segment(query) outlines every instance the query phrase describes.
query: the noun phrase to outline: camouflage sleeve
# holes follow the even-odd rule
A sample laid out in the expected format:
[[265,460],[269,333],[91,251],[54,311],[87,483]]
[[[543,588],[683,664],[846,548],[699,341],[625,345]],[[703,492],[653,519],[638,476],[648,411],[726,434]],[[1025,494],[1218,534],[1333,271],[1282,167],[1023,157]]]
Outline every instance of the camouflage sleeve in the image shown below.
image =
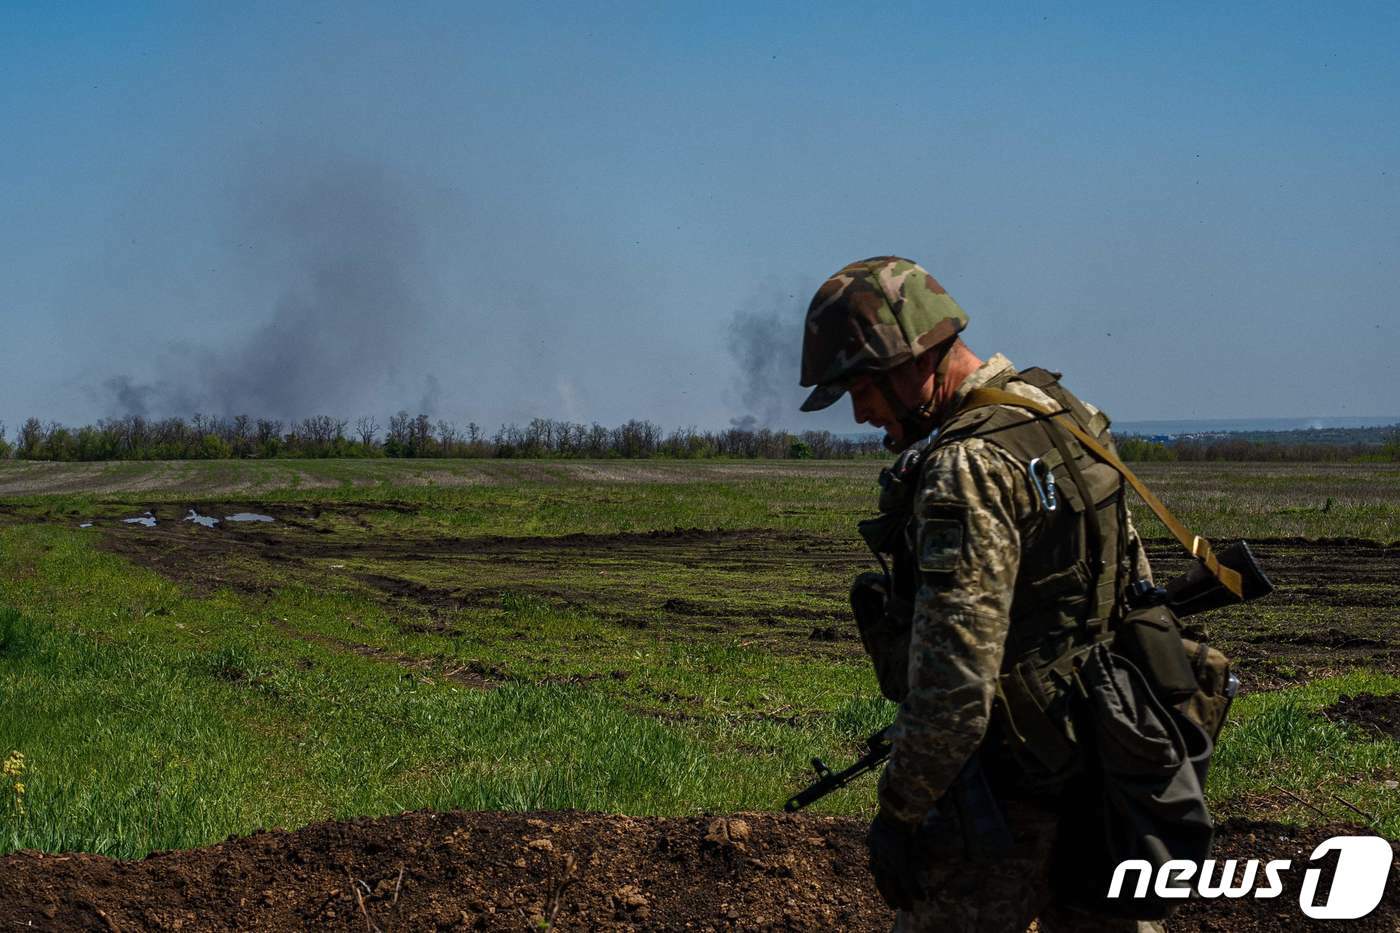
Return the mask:
[[1040,521],[1023,466],[1000,449],[976,438],[937,449],[926,466],[918,504],[918,556],[921,572],[914,613],[909,660],[909,694],[900,706],[892,734],[893,751],[880,783],[881,807],[905,822],[920,822],[947,789],[987,731],[1009,625],[1011,603],[1024,534],[1033,535]]

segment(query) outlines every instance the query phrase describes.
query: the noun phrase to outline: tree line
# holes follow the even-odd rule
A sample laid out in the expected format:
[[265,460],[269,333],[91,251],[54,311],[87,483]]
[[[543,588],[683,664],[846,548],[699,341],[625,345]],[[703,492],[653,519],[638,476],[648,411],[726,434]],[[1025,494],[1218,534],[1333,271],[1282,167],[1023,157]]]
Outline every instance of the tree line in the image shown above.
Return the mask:
[[389,457],[396,458],[650,458],[841,459],[873,456],[884,452],[877,438],[855,439],[821,431],[793,433],[762,428],[732,428],[715,432],[684,428],[666,431],[652,421],[632,420],[616,427],[537,418],[525,425],[505,424],[490,434],[474,421],[462,425],[400,411],[383,424],[371,415],[354,420],[319,415],[294,422],[241,416],[150,419],[135,414],[74,428],[30,417],[10,440],[0,422],[0,458],[63,461]]
[[1335,443],[1300,441],[1266,441],[1242,438],[1221,437],[1206,439],[1184,439],[1166,443],[1135,436],[1127,436],[1117,440],[1119,455],[1128,461],[1189,462],[1242,461],[1261,462],[1400,462],[1400,429],[1391,430],[1377,443]]
[[[321,415],[293,422],[244,416],[149,419],[135,414],[74,428],[29,417],[11,439],[0,421],[0,458],[69,461],[378,457],[405,458],[637,458],[846,459],[884,455],[878,437],[853,438],[822,431],[792,433],[764,428],[732,428],[715,432],[684,428],[666,431],[652,421],[632,420],[616,427],[537,418],[525,425],[505,424],[490,434],[474,421],[462,426],[401,410],[382,425],[373,415],[354,420]],[[1121,456],[1128,461],[1400,462],[1400,429],[1392,429],[1377,443],[1278,442],[1226,437],[1164,442],[1128,435],[1116,442]]]

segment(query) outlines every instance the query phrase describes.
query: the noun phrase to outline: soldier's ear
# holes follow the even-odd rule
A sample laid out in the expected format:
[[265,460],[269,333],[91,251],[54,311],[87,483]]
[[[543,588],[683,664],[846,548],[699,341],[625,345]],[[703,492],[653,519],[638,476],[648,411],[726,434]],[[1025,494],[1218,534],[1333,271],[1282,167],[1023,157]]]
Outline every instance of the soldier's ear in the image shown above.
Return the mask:
[[941,378],[955,359],[961,354],[969,352],[960,338],[955,336],[950,340],[929,350],[919,358],[920,372],[926,377],[935,373]]
[[944,345],[929,349],[916,359],[917,371],[920,381],[924,381],[930,376],[934,374],[946,352],[951,352],[951,345]]

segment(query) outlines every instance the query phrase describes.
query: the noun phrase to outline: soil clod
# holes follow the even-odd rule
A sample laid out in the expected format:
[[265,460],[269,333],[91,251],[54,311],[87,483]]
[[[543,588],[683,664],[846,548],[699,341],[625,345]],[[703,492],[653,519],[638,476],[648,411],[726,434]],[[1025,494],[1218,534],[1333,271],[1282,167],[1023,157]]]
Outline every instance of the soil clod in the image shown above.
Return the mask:
[[1386,695],[1360,694],[1353,696],[1342,694],[1336,703],[1323,710],[1324,715],[1333,720],[1350,724],[1372,734],[1400,741],[1400,695]]

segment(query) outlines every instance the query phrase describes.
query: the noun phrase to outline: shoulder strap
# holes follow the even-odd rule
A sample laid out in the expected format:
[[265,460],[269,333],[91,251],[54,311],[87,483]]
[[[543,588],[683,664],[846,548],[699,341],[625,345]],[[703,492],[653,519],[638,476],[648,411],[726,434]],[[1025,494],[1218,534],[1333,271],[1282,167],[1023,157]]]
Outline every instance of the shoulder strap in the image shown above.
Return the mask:
[[1067,430],[1094,456],[1117,471],[1133,488],[1187,551],[1202,562],[1218,581],[1237,597],[1242,597],[1242,581],[1238,572],[1219,563],[1208,540],[1189,531],[1119,458],[1078,425],[1064,410],[1052,411],[1035,402],[1000,389],[980,388],[971,390],[958,411],[991,405],[1001,405],[1020,408],[1034,412]]
[[1109,425],[1109,418],[1101,411],[1091,414],[1087,406],[1059,382],[1063,374],[1038,367],[1033,367],[1020,372],[1018,379],[1035,387],[1072,412],[1076,420],[1097,438],[1102,436],[1103,432]]

